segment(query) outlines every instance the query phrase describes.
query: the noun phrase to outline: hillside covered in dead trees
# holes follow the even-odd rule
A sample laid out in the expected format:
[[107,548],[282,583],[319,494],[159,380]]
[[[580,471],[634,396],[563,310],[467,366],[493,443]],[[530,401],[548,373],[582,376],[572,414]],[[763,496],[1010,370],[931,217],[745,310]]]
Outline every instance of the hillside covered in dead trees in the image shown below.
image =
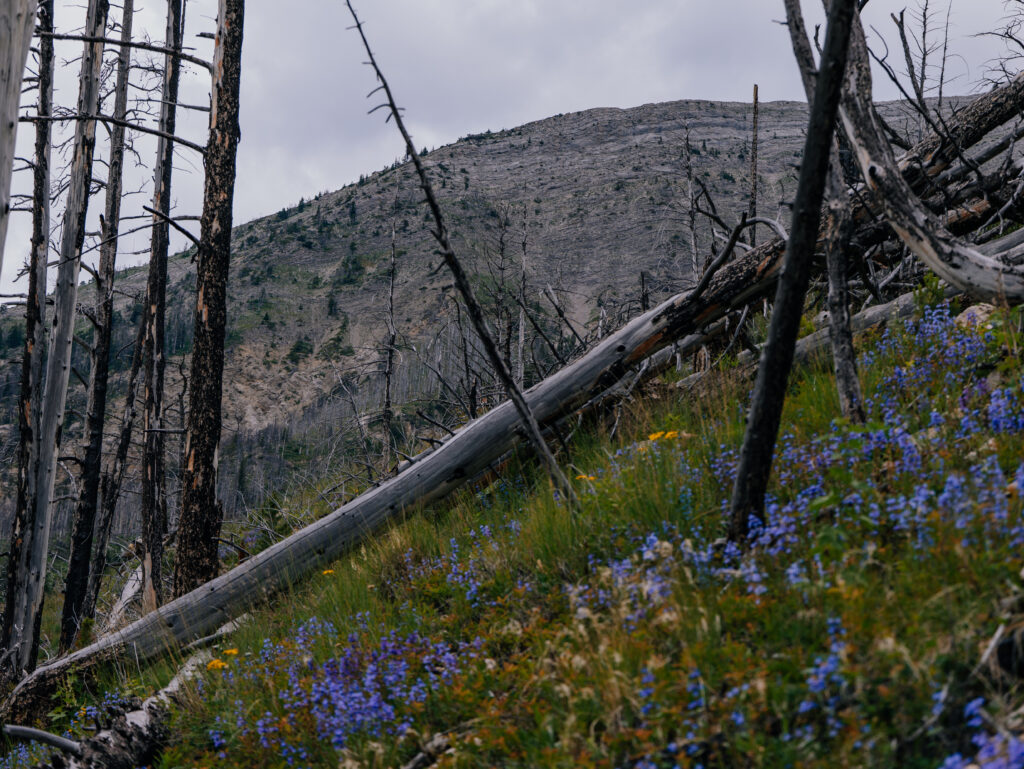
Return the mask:
[[[574,113],[428,150],[414,144],[401,103],[353,5],[346,2],[372,78],[371,115],[383,112],[405,159],[348,187],[237,227],[233,221],[244,2],[220,0],[209,61],[183,42],[183,0],[169,0],[162,46],[132,34],[133,3],[87,2],[77,111],[53,110],[54,3],[15,1],[0,17],[9,63],[0,69],[0,110],[35,132],[34,194],[15,201],[5,180],[0,192],[34,217],[27,295],[0,314],[4,350],[6,585],[0,655],[0,718],[7,741],[0,767],[506,766],[699,767],[769,766],[1024,767],[1024,366],[1024,158],[1019,148],[1024,82],[1011,53],[972,97],[943,94],[946,48],[933,42],[929,6],[891,18],[902,61],[869,47],[856,0],[831,0],[824,27],[807,30],[798,0],[784,0],[785,22],[808,102],[746,105],[689,101]],[[148,267],[117,270],[123,164],[131,132],[149,133],[157,152],[145,228],[152,238]],[[211,76],[208,139],[175,133],[182,66]],[[185,220],[170,209],[175,148],[200,154],[206,178],[201,217]],[[161,65],[150,67],[157,127],[141,124],[129,97],[133,56],[145,54]],[[70,123],[61,180],[50,179],[54,122]],[[906,99],[876,106],[871,97],[877,75],[899,82]],[[998,38],[1019,47],[1020,12],[1012,4]],[[0,172],[13,171],[13,134],[0,142]],[[87,206],[103,206],[100,233],[85,232]],[[184,254],[168,255],[172,228],[194,243]],[[57,185],[61,225],[51,243],[51,189]]]

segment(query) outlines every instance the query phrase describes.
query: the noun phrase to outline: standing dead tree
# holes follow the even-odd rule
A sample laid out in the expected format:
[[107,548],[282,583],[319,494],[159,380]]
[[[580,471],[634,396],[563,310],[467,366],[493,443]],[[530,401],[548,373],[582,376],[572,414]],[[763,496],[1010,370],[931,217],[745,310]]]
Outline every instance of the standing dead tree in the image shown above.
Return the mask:
[[839,103],[856,0],[833,0],[829,11],[825,45],[815,91],[793,214],[793,225],[777,290],[766,343],[763,349],[753,394],[732,497],[729,537],[733,542],[746,540],[750,515],[764,519],[764,500],[797,336],[810,274],[810,264],[816,244],[826,176],[829,166],[834,126]]
[[[101,220],[101,240],[99,264],[95,276],[97,299],[92,317],[93,337],[81,474],[82,483],[73,522],[59,643],[60,651],[65,652],[73,645],[82,621],[87,588],[101,478],[101,467],[113,322],[114,280],[122,195],[122,173],[125,150],[125,126],[116,124],[111,131],[104,215]],[[126,120],[131,49],[125,44],[131,41],[135,0],[122,0],[121,39],[115,87],[114,117],[121,121]]]
[[215,576],[218,569],[218,541],[223,513],[216,491],[217,458],[221,429],[221,405],[226,325],[227,287],[237,146],[240,136],[238,118],[244,7],[244,0],[219,0],[218,27],[215,46],[213,94],[206,157],[206,171],[200,241],[197,258],[197,294],[182,486],[182,497],[173,588],[174,596],[182,596]]
[[[850,325],[849,292],[847,261],[852,227],[852,208],[844,182],[838,139],[833,139],[825,191],[825,197],[828,213],[824,240],[828,277],[828,299],[829,325],[837,390],[843,415],[852,422],[863,423],[865,419],[861,390],[856,367],[856,357]],[[798,0],[786,0],[785,5],[791,42],[809,102],[813,100],[817,77],[817,68],[807,34]]]
[[350,0],[345,0],[380,86],[375,91],[383,91],[386,101],[381,107],[387,108],[403,138],[407,152],[415,167],[435,225],[433,235],[438,244],[441,255],[452,274],[471,320],[473,327],[483,346],[488,359],[520,417],[534,450],[541,456],[546,469],[555,487],[571,507],[577,507],[576,495],[543,438],[538,425],[495,342],[481,308],[475,297],[470,281],[453,249],[439,204],[419,154],[405,126],[399,109],[388,84],[374,57],[362,26]]
[[142,495],[142,572],[143,576],[142,603],[144,611],[150,611],[163,601],[162,575],[163,541],[167,527],[167,509],[164,466],[164,449],[165,441],[163,411],[165,362],[165,327],[167,270],[171,184],[175,128],[181,65],[180,58],[184,22],[182,0],[168,0],[167,7],[164,66],[159,128],[163,135],[158,138],[155,168],[150,258],[144,315],[145,331],[143,347],[144,384]]
[[36,0],[9,0],[0,5],[0,271],[3,265],[4,248],[10,212],[10,189],[14,160],[16,133],[24,70],[27,62],[36,15]]
[[[12,544],[11,559],[18,563],[16,583],[8,593],[8,600],[14,604],[10,614],[10,629],[5,628],[4,636],[9,638],[15,672],[31,671],[35,666],[38,649],[38,624],[41,617],[52,515],[51,497],[53,493],[70,370],[80,262],[85,233],[86,208],[91,184],[93,152],[95,147],[96,119],[77,121],[74,140],[74,153],[63,220],[55,296],[55,309],[50,340],[40,418],[38,474],[35,499],[31,501],[30,517],[22,541]],[[99,108],[103,42],[86,43],[82,60],[77,110],[79,115],[96,116]],[[102,39],[109,7],[109,0],[89,0],[86,19],[86,35]]]
[[[26,338],[23,352],[19,404],[19,435],[17,497],[9,541],[13,550],[21,547],[31,521],[30,513],[37,495],[43,366],[45,339],[46,280],[50,227],[50,198],[51,122],[41,121],[35,125],[35,151],[33,163],[33,218],[28,270],[29,284],[26,302]],[[38,110],[41,115],[50,115],[52,111],[54,54],[52,41],[43,38],[40,42],[38,60]],[[5,603],[0,646],[11,649],[14,601],[8,599]],[[13,596],[19,581],[19,559],[8,557],[6,574],[6,596]],[[44,31],[53,28],[53,0],[45,0],[39,7],[39,28]],[[0,677],[17,673],[16,668],[4,665]]]

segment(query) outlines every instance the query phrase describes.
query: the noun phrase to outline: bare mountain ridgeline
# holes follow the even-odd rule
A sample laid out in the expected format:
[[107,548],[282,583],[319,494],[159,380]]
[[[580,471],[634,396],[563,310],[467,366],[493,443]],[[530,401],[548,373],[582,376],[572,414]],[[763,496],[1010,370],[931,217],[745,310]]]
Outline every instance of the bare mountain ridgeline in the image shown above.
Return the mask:
[[[383,345],[389,331],[385,316],[392,246],[397,256],[394,302],[399,343],[391,386],[399,431],[421,409],[445,421],[439,402],[468,410],[448,384],[464,379],[465,355],[479,356],[461,334],[450,276],[435,269],[439,261],[410,163],[399,163],[337,191],[322,194],[234,229],[229,298],[221,495],[229,511],[258,500],[283,480],[286,466],[319,460],[342,448],[337,428],[346,423],[353,438],[378,417],[383,399]],[[538,367],[554,363],[560,339],[569,340],[561,355],[571,352],[572,330],[608,330],[639,310],[645,292],[650,303],[689,285],[691,257],[684,152],[689,128],[692,171],[711,193],[722,217],[733,223],[749,207],[752,105],[739,103],[682,101],[622,109],[603,108],[553,117],[508,130],[471,135],[424,157],[460,253],[467,255],[499,336],[514,358],[521,312],[511,299],[516,295],[546,328],[551,346],[531,327],[522,365],[526,387],[539,379]],[[807,120],[806,104],[768,101],[759,109],[759,211],[773,217],[793,198]],[[167,428],[181,425],[181,357],[190,351],[195,280],[192,249],[169,260],[167,339]],[[0,307],[0,453],[8,457],[15,442],[21,307]],[[113,347],[114,398],[122,391],[146,278],[144,266],[119,274]],[[66,430],[79,435],[85,393],[72,389]],[[903,129],[901,107],[882,104],[883,116]],[[169,472],[176,474],[180,446],[170,437]],[[494,404],[485,382],[478,385],[479,407]],[[699,253],[709,254],[706,226],[698,231]],[[125,515],[114,528],[126,534],[132,526]],[[67,527],[70,509],[58,516],[58,528]],[[463,402],[474,385],[464,382]]]

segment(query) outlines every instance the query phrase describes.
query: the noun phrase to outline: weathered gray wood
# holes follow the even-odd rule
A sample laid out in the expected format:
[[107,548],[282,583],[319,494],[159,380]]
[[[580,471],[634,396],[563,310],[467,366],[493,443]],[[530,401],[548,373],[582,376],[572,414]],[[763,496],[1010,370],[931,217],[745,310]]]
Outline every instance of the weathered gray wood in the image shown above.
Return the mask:
[[[19,422],[18,472],[15,511],[11,523],[6,573],[6,595],[14,595],[23,577],[19,570],[25,543],[25,533],[30,527],[31,513],[37,494],[39,444],[45,339],[46,281],[50,228],[50,199],[51,123],[41,122],[35,126],[35,153],[33,163],[33,198],[32,231],[29,262],[29,289],[26,303],[25,324],[26,336],[23,354],[18,414]],[[52,112],[54,54],[52,42],[42,39],[39,48],[38,85],[38,111],[47,116]],[[4,649],[10,649],[14,612],[14,601],[5,601],[0,643]],[[38,7],[40,29],[53,29],[53,0],[44,0]],[[20,673],[8,657],[0,668],[0,678],[11,676],[16,681]]]
[[22,81],[36,18],[36,0],[5,0],[0,6],[0,270],[2,272],[4,249],[10,211],[10,189],[13,166]]
[[[143,663],[202,636],[305,575],[314,573],[403,513],[443,497],[486,470],[494,462],[521,443],[520,418],[509,401],[462,428],[455,436],[391,479],[242,564],[120,630],[80,650],[41,667],[18,685],[4,704],[0,721],[17,721],[46,706],[51,689],[72,668],[82,675],[90,666],[125,653]],[[769,291],[777,278],[782,251],[780,242],[768,242],[722,268],[702,295],[679,294],[602,341],[590,353],[527,391],[524,395],[540,424],[550,425],[622,379],[642,359]]]
[[[25,531],[25,540],[19,555],[19,578],[14,595],[8,598],[13,602],[10,649],[17,672],[34,669],[38,646],[37,626],[42,609],[52,511],[50,500],[53,493],[70,368],[80,262],[95,140],[96,121],[79,121],[76,127],[71,174],[63,220],[60,255],[55,291],[55,307],[46,370],[40,425],[39,473],[30,524]],[[83,54],[77,110],[80,114],[93,115],[98,112],[102,58],[102,43],[88,43]],[[86,34],[100,35],[104,32],[109,4],[108,0],[90,0],[87,10]]]
[[[871,102],[872,78],[864,34],[858,17],[851,43],[851,55],[840,113],[841,121],[869,187],[883,206],[885,218],[907,246],[921,261],[938,275],[967,293],[986,300],[1018,303],[1024,300],[1024,267],[1001,260],[998,254],[987,255],[952,235],[939,219],[923,206],[900,170]],[[1024,80],[1019,76],[1010,85],[998,91],[998,101],[993,97],[982,104],[995,103],[990,111],[1001,116],[1007,103],[1017,105],[1018,111],[1024,102]],[[932,159],[940,144],[930,153],[919,153],[926,159]],[[976,135],[974,131],[963,138],[970,141]],[[958,140],[960,133],[954,133],[953,138]],[[941,161],[937,167],[945,168]]]
[[[96,298],[85,425],[82,448],[81,485],[74,516],[61,619],[59,647],[62,654],[71,648],[77,636],[84,614],[101,479],[101,465],[108,390],[109,364],[113,326],[114,283],[122,191],[122,173],[125,149],[125,127],[116,124],[111,132],[99,264],[96,273]],[[134,12],[134,0],[123,0],[121,27],[121,43],[116,77],[114,116],[123,121],[126,116],[131,50],[127,44],[131,40]],[[51,39],[44,38],[42,43],[52,45]]]

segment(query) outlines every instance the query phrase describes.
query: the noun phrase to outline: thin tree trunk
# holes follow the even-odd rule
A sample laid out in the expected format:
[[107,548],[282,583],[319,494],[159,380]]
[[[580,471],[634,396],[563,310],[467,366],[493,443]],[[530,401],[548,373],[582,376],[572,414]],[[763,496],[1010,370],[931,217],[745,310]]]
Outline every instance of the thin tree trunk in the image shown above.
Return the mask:
[[[174,143],[162,136],[158,142],[154,180],[153,217],[146,306],[147,330],[144,341],[144,391],[142,493],[142,560],[143,574],[142,607],[146,613],[159,605],[163,600],[162,577],[163,540],[167,527],[167,510],[165,489],[163,416],[166,295],[170,200]],[[168,0],[165,45],[172,53],[166,53],[159,130],[168,136],[174,135],[176,123],[176,106],[180,77],[180,62],[176,54],[182,48],[182,0]]]
[[694,189],[694,176],[689,124],[686,124],[684,139],[685,163],[685,168],[687,180],[687,194],[688,200],[687,223],[690,237],[691,257],[691,275],[692,285],[696,285],[700,279],[703,272],[697,245],[696,209],[697,205],[697,199]]
[[826,40],[808,128],[808,133],[793,214],[793,225],[776,294],[767,341],[763,350],[753,394],[732,497],[729,537],[733,542],[746,540],[750,515],[764,520],[764,500],[797,336],[810,274],[810,265],[817,239],[821,209],[852,24],[857,0],[833,0],[829,12]]
[[177,598],[217,575],[218,566],[217,549],[223,510],[216,496],[217,457],[221,428],[221,402],[226,320],[226,300],[237,145],[240,134],[238,119],[244,0],[219,0],[218,30],[215,51],[211,127],[206,158],[206,177],[197,270],[197,298],[191,372],[182,496],[173,592]]
[[[19,407],[19,445],[16,507],[9,539],[10,549],[7,561],[6,596],[13,596],[18,589],[20,563],[38,478],[40,416],[45,335],[45,310],[47,259],[49,250],[51,125],[47,120],[36,124],[33,188],[33,217],[29,267],[29,284],[26,302],[26,336],[23,355]],[[54,57],[52,40],[42,37],[39,46],[38,112],[48,116],[52,111]],[[5,601],[0,647],[11,649],[14,600]],[[45,0],[39,7],[39,29],[45,32],[53,29],[53,0]],[[0,676],[17,675],[19,671],[15,666],[7,667],[6,658]]]
[[145,332],[145,313],[139,321],[125,398],[117,447],[113,459],[101,478],[99,513],[95,521],[93,550],[89,570],[88,583],[81,614],[83,618],[94,618],[99,591],[106,560],[106,554],[112,522],[127,465],[127,457],[131,442],[131,436],[137,412],[136,399],[138,381],[141,369],[143,340]]
[[[751,187],[748,214],[748,219],[754,219],[757,215],[758,178],[758,153],[759,131],[759,110],[758,87],[756,83],[753,88],[753,109],[751,155]],[[756,246],[756,233],[757,225],[753,224],[750,231],[751,244]]]
[[[11,625],[11,645],[17,671],[35,668],[39,640],[37,630],[42,613],[46,566],[52,515],[50,500],[53,494],[69,376],[81,251],[83,243],[96,128],[96,120],[83,120],[76,124],[71,176],[63,219],[60,255],[55,292],[55,310],[50,338],[41,413],[39,470],[30,523],[18,564],[18,584],[8,598],[14,603]],[[83,54],[77,110],[81,115],[94,115],[98,113],[103,43],[87,43]],[[89,0],[85,29],[87,36],[100,37],[104,34],[109,0]]]
[[393,412],[392,407],[392,382],[395,347],[397,339],[397,332],[394,313],[394,291],[396,272],[396,228],[393,220],[392,229],[389,281],[388,308],[386,319],[388,334],[385,362],[384,377],[384,397],[382,413],[383,451],[383,465],[384,473],[388,474],[391,465],[392,443],[393,438],[392,431]]
[[[833,139],[825,196],[829,215],[823,240],[827,259],[829,328],[837,390],[843,415],[852,422],[862,424],[866,419],[856,364],[856,356],[850,322],[848,276],[848,252],[852,227],[852,209],[843,179],[838,137]],[[788,26],[794,51],[809,102],[813,99],[817,70],[798,0],[785,0]]]
[[[106,188],[105,213],[102,221],[100,259],[96,277],[97,303],[95,312],[85,436],[81,477],[81,490],[74,517],[62,615],[59,648],[64,653],[73,645],[80,628],[87,589],[101,476],[103,433],[106,411],[110,353],[113,324],[113,291],[121,204],[122,174],[125,144],[125,127],[116,124],[111,132],[111,145]],[[121,24],[121,42],[115,88],[114,116],[123,122],[127,112],[127,97],[131,50],[126,44],[131,41],[135,0],[124,0]]]
[[387,99],[387,106],[405,143],[408,155],[412,159],[436,227],[433,233],[442,256],[451,273],[464,302],[474,328],[483,346],[490,363],[519,415],[532,446],[541,457],[554,486],[571,508],[578,508],[578,500],[573,489],[544,440],[537,422],[498,349],[468,278],[451,245],[441,210],[420,157],[406,128],[389,86],[377,64],[350,0],[345,2],[354,20],[370,61]]
[[0,272],[3,265],[4,246],[10,212],[10,189],[13,167],[22,82],[36,18],[37,3],[33,0],[6,0],[0,7]]

